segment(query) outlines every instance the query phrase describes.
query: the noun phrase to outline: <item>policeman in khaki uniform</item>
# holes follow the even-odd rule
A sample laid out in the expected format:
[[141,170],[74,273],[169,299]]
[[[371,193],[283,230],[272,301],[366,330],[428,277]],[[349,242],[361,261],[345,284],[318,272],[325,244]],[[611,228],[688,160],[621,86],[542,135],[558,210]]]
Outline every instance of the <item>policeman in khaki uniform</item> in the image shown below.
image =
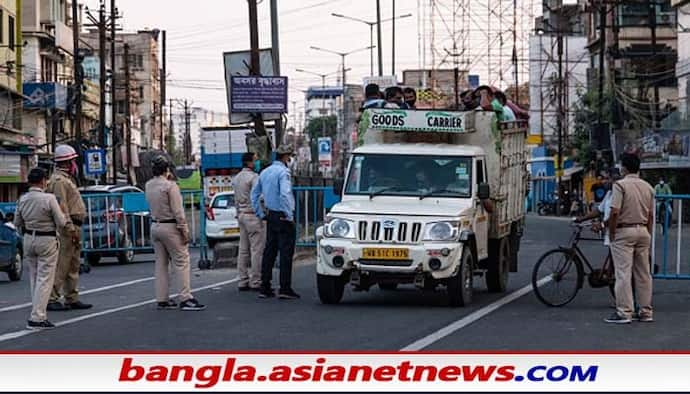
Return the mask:
[[[86,216],[86,209],[78,189],[76,179],[78,173],[77,152],[69,145],[58,145],[55,150],[54,159],[56,168],[48,183],[47,192],[54,194],[67,217],[68,223],[64,230],[60,234],[60,251],[53,292],[47,310],[54,311],[77,310],[89,309],[93,306],[79,301],[78,287],[81,252],[81,226]],[[60,303],[60,295],[64,296],[65,304]]]
[[63,229],[67,222],[55,196],[44,192],[46,185],[46,171],[34,167],[27,176],[30,186],[29,192],[23,195],[18,201],[14,225],[23,233],[23,257],[30,270],[30,278],[32,305],[30,317],[27,323],[27,328],[34,330],[52,329],[56,326],[47,320],[47,306],[53,286],[58,258],[58,253],[60,248],[56,231]]
[[266,237],[266,225],[256,214],[252,206],[251,197],[251,192],[258,180],[258,164],[257,155],[253,153],[245,153],[242,159],[244,168],[232,181],[240,231],[240,239],[238,263],[239,276],[240,280],[238,284],[240,291],[259,291],[261,284],[261,265]]
[[653,229],[654,189],[645,181],[639,178],[640,159],[634,154],[622,154],[621,159],[624,178],[613,185],[610,207],[609,230],[611,249],[615,270],[615,281],[616,312],[604,321],[609,323],[626,324],[632,321],[634,312],[633,283],[635,288],[635,295],[640,308],[636,321],[653,322],[652,297],[652,279],[650,261],[651,234]]
[[161,310],[178,308],[178,304],[169,298],[169,264],[172,268],[174,280],[179,287],[179,309],[186,311],[199,311],[206,308],[193,297],[191,292],[190,275],[190,258],[189,249],[190,235],[186,220],[181,193],[177,184],[169,179],[170,164],[164,156],[157,156],[152,161],[154,178],[148,181],[145,186],[145,195],[148,203],[152,218],[151,236],[155,254],[155,287],[157,306]]

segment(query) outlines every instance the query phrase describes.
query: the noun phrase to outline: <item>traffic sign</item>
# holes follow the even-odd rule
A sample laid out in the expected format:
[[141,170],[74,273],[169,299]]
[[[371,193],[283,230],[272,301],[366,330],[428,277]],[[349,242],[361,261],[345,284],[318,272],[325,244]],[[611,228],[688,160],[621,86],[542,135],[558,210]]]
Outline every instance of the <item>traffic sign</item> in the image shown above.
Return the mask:
[[318,139],[318,150],[319,162],[320,166],[325,167],[330,167],[332,163],[332,141],[330,137],[322,137]]
[[95,149],[91,150],[86,150],[86,171],[87,175],[100,175],[105,174],[107,170],[106,163],[106,155],[105,150],[101,149]]

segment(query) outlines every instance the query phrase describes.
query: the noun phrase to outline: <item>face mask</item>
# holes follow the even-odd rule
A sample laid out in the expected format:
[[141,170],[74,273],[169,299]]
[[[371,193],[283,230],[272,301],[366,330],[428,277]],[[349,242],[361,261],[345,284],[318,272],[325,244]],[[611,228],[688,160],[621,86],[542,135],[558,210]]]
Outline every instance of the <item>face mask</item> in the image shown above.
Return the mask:
[[658,182],[660,183],[659,184],[663,186],[664,185],[664,181],[662,180]]
[[258,173],[261,169],[261,161],[259,160],[255,160],[254,163],[254,171]]

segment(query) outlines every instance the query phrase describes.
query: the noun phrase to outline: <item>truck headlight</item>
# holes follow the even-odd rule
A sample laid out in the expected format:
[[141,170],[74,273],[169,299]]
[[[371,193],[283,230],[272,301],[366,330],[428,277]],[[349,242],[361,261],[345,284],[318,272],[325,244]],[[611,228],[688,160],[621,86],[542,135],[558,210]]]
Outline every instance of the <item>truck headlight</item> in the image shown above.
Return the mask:
[[355,238],[355,226],[354,222],[349,220],[338,218],[334,218],[329,221],[324,228],[325,230],[325,234],[327,237],[344,238]]
[[425,227],[423,241],[448,241],[453,240],[457,237],[458,231],[456,222],[436,222],[432,223],[428,223]]

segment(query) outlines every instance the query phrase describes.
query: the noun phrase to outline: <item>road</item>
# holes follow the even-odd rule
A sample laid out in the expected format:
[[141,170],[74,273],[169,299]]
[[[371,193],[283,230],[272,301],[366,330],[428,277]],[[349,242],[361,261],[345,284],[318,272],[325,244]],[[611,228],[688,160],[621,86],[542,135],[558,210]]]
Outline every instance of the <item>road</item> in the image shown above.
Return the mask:
[[[24,326],[29,310],[28,280],[12,283],[0,278],[0,350],[371,350],[599,350],[690,349],[690,308],[690,290],[685,281],[655,281],[656,323],[639,323],[623,326],[610,326],[601,320],[612,312],[608,290],[585,287],[571,304],[562,308],[548,308],[538,302],[530,288],[531,269],[538,257],[548,249],[567,242],[570,230],[566,221],[552,218],[529,217],[520,255],[520,271],[511,276],[509,291],[504,294],[491,294],[486,291],[482,278],[474,278],[477,289],[472,306],[464,308],[445,307],[441,291],[420,293],[410,287],[386,292],[374,287],[369,292],[357,293],[347,290],[342,305],[330,306],[320,304],[315,287],[313,259],[300,260],[294,271],[294,288],[303,298],[295,301],[257,299],[256,293],[238,293],[234,268],[192,272],[192,282],[195,294],[209,309],[201,312],[156,311],[153,300],[153,264],[145,261],[126,266],[108,265],[99,266],[83,277],[80,285],[83,300],[96,305],[91,311],[51,312],[49,318],[60,326],[55,330],[37,333],[26,331]],[[595,243],[586,249],[588,256],[603,255],[603,248]]]

